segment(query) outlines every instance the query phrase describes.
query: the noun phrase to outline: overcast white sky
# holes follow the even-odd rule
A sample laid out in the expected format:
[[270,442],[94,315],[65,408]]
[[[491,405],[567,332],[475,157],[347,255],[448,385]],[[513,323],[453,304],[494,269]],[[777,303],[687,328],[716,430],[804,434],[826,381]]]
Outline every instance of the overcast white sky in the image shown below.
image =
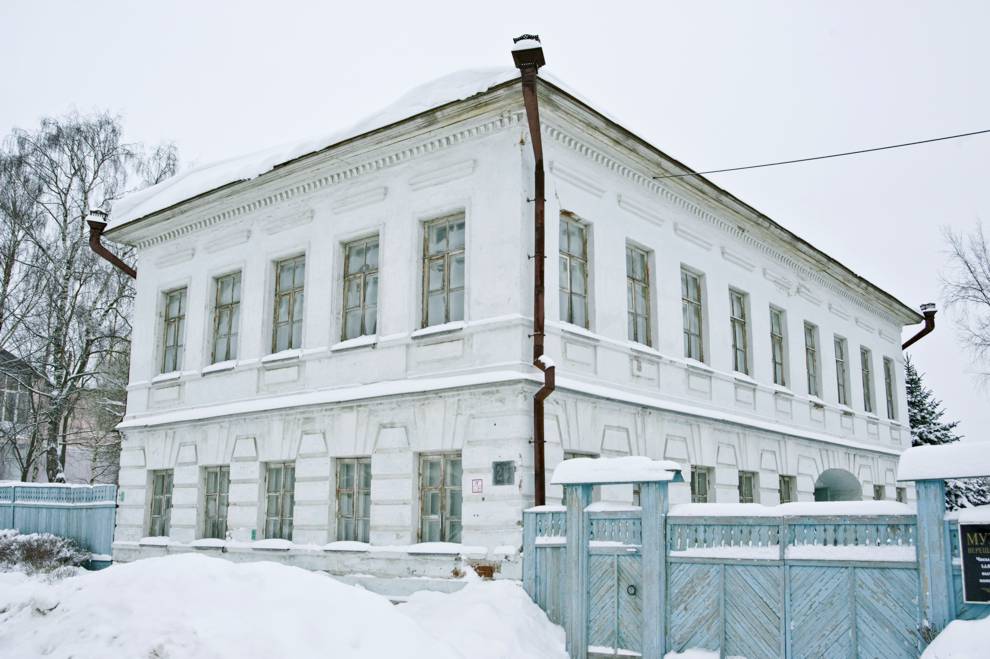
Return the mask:
[[[551,72],[640,135],[697,170],[808,156],[990,128],[989,2],[648,2],[518,2],[313,3],[293,2],[64,2],[5,0],[0,5],[0,133],[34,126],[42,115],[107,108],[123,116],[129,141],[177,141],[183,162],[206,162],[296,138],[332,132],[383,106],[410,87],[460,68],[510,64],[511,37],[527,31],[540,33]],[[946,261],[941,226],[965,230],[990,216],[990,135],[838,160],[712,176],[718,183],[910,305],[939,300],[939,273]],[[990,391],[979,386],[971,359],[958,347],[949,314],[940,313],[938,330],[909,351],[969,438],[990,440]]]

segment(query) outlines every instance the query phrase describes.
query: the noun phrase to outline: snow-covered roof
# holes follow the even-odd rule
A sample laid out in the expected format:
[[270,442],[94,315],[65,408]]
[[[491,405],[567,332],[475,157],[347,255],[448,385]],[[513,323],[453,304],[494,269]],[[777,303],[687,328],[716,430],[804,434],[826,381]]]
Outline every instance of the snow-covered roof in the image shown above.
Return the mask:
[[614,484],[619,483],[680,481],[681,465],[670,460],[655,460],[641,456],[625,456],[612,458],[575,458],[563,461],[553,472],[552,484]]
[[904,452],[900,458],[897,477],[898,481],[909,481],[990,476],[990,442],[972,441],[962,441],[949,444],[912,447]]
[[190,168],[158,184],[126,196],[114,205],[110,227],[116,228],[197,196],[236,182],[253,179],[284,163],[447,104],[472,97],[519,76],[518,70],[513,67],[492,67],[466,70],[450,74],[414,88],[380,111],[343,130],[311,139],[288,143],[236,157]]

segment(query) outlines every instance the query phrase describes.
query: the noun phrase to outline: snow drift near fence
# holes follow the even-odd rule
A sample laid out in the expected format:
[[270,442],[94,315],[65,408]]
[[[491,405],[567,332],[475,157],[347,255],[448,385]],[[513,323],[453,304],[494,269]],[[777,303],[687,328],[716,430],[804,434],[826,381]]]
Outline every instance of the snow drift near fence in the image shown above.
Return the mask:
[[23,659],[70,656],[76,659],[104,659],[108,657],[154,657],[161,659],[325,658],[494,659],[503,657],[565,659],[562,629],[552,624],[515,583],[474,582],[452,595],[415,594],[408,604],[396,606],[381,596],[341,583],[325,575],[270,562],[240,564],[196,554],[183,554],[137,561],[51,583],[19,573],[0,573],[0,656]]
[[952,621],[925,650],[922,659],[975,659],[990,656],[990,618],[970,621],[960,620]]

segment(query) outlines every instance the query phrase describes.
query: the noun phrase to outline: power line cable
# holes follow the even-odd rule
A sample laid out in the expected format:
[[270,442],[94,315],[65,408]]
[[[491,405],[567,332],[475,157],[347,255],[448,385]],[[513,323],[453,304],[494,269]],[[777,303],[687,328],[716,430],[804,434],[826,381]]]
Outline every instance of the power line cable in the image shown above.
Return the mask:
[[896,144],[831,154],[751,165],[687,173],[653,176],[653,179],[681,178],[770,167],[791,164],[841,157],[894,149],[955,139],[990,133],[990,129],[976,131],[928,139]]

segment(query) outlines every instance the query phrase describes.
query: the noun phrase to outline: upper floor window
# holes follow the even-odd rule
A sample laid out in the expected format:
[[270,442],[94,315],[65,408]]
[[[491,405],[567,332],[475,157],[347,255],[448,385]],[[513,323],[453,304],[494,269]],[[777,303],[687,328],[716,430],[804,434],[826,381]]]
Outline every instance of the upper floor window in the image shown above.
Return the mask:
[[785,346],[785,312],[775,307],[770,307],[770,332],[773,381],[775,385],[787,386],[786,365],[785,359],[786,355]]
[[0,421],[14,424],[27,422],[30,402],[26,381],[28,376],[11,373],[0,373]]
[[241,273],[238,272],[216,278],[215,285],[213,320],[213,332],[212,363],[237,359]]
[[887,419],[896,419],[896,397],[895,376],[894,363],[892,359],[885,357],[883,359],[884,379]]
[[162,374],[180,370],[182,366],[185,315],[186,309],[186,288],[165,292],[163,326],[163,345],[161,369]]
[[587,225],[574,218],[563,216],[560,219],[560,288],[560,320],[585,328],[589,328],[588,274]]
[[818,345],[818,328],[813,324],[805,322],[804,326],[807,381],[808,396],[821,397],[820,371],[820,367]]
[[631,245],[626,245],[628,336],[629,340],[649,346],[651,342],[651,316],[650,293],[649,256],[647,251]]
[[352,339],[360,336],[377,334],[377,318],[379,266],[379,238],[375,236],[347,243],[344,248],[344,277],[342,335],[342,340]]
[[836,371],[838,404],[849,406],[849,392],[848,355],[847,342],[845,338],[834,336],[834,344]]
[[749,352],[747,310],[748,301],[745,293],[730,289],[730,325],[733,355],[733,370],[745,374],[749,374]]
[[425,227],[423,274],[424,278],[423,293],[422,326],[426,327],[464,319],[465,268],[465,221],[463,213],[428,222]]
[[872,354],[870,350],[862,346],[860,350],[863,390],[864,410],[868,413],[873,413],[875,410],[875,401],[873,384],[872,361]]
[[301,255],[280,261],[275,264],[275,290],[272,352],[279,352],[284,350],[301,348],[301,338],[304,304],[305,256]]
[[684,350],[685,357],[704,362],[703,334],[703,308],[701,275],[689,270],[682,268],[681,277]]

